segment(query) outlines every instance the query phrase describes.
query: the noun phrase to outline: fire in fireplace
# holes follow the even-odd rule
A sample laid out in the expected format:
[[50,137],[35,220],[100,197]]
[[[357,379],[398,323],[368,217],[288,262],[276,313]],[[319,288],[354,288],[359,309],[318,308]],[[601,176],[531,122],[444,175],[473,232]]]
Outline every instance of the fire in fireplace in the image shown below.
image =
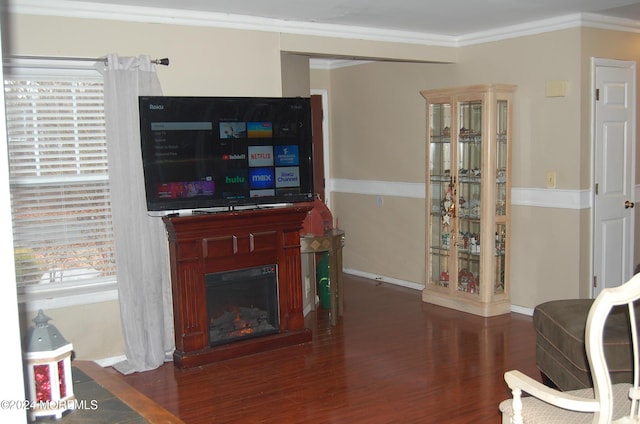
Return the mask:
[[207,305],[209,328],[209,346],[214,346],[244,339],[272,334],[279,332],[279,321],[277,279],[276,264],[257,267],[209,274],[205,275]]

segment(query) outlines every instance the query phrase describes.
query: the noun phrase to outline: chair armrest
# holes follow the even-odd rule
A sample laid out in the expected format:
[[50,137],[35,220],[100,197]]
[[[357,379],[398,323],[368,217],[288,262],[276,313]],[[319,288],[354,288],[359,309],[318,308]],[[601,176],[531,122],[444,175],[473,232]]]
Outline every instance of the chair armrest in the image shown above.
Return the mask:
[[511,390],[521,390],[547,403],[569,410],[584,412],[597,412],[600,408],[599,403],[594,399],[586,399],[582,397],[576,396],[550,388],[520,372],[515,370],[505,372],[504,378]]

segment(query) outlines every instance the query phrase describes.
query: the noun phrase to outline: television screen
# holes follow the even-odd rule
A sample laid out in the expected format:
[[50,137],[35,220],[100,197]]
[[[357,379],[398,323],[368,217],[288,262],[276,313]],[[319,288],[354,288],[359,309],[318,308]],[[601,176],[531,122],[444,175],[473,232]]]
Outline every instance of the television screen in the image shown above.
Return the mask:
[[309,98],[177,97],[154,96],[139,98],[141,145],[148,211],[155,212],[225,208],[243,205],[290,203],[313,200],[312,136]]

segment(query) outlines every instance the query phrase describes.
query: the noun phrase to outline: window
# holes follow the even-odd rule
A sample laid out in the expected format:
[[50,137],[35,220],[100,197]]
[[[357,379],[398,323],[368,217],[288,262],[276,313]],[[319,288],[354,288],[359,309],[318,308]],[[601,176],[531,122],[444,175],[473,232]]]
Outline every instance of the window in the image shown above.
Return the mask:
[[111,217],[105,128],[103,79],[99,73],[86,65],[78,67],[66,63],[62,66],[38,63],[21,64],[5,68],[5,93],[11,200],[17,284],[23,291],[82,286],[115,281],[115,251]]

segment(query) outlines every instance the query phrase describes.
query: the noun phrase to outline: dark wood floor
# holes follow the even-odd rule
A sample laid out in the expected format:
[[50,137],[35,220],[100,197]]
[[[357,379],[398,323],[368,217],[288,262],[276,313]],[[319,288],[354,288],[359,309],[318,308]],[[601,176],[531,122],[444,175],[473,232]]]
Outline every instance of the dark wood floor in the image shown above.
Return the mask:
[[[423,303],[418,291],[345,275],[345,314],[335,328],[330,327],[325,309],[307,316],[307,326],[313,330],[313,342],[217,363],[193,369],[181,370],[168,363],[153,371],[124,376],[109,368],[99,372],[129,392],[125,396],[135,399],[139,393],[153,401],[133,406],[148,417],[155,403],[170,413],[157,412],[151,422],[217,423],[456,423],[499,423],[498,402],[510,396],[503,381],[504,370],[517,369],[539,379],[535,363],[535,338],[531,318],[523,315],[511,314],[490,318],[483,318]],[[180,419],[172,421],[170,415],[174,415]]]

